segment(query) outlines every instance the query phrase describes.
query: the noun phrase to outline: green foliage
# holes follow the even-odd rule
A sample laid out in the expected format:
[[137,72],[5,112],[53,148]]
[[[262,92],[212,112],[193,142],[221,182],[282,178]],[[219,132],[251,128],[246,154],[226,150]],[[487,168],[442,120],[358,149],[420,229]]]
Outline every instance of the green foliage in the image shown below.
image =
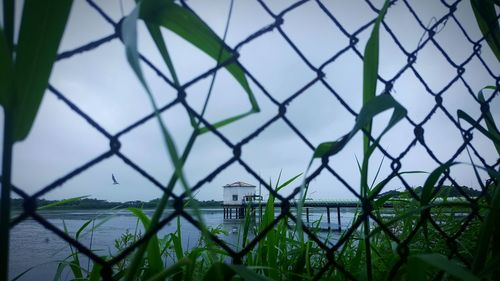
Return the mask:
[[2,63],[0,69],[1,78],[0,103],[4,109],[12,115],[13,141],[19,141],[25,139],[31,128],[47,85],[51,70],[56,57],[57,51],[66,23],[73,0],[60,0],[49,3],[33,0],[27,0],[24,5],[18,41],[14,55],[3,33],[0,37],[0,56]]
[[17,42],[14,42],[15,26],[15,0],[5,0],[3,4],[3,17],[4,23],[0,30],[0,104],[3,108],[4,118],[3,134],[2,183],[0,219],[0,280],[6,280],[8,275],[8,267],[10,204],[12,149],[14,143],[25,139],[30,131],[48,83],[53,64],[55,60],[60,41],[63,34],[73,0],[56,0],[49,3],[44,1],[30,0],[24,1]]
[[496,12],[495,5],[498,5],[498,0],[496,3],[492,0],[471,0],[471,5],[478,25],[491,50],[492,50],[498,60],[500,60],[500,29]]

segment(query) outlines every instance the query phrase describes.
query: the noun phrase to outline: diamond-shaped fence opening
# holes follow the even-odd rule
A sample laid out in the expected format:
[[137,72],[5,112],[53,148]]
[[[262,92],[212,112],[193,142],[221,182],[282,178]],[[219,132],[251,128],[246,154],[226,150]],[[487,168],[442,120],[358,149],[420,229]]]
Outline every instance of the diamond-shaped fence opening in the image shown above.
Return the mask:
[[[490,1],[392,1],[379,27],[380,39],[377,43],[376,97],[367,97],[369,68],[373,60],[364,48],[374,35],[383,1],[330,2],[326,1],[252,2],[223,1],[212,7],[203,3],[165,2],[173,11],[160,9],[149,31],[164,38],[169,51],[147,36],[148,28],[139,20],[138,60],[158,111],[152,110],[142,84],[126,61],[124,45],[130,37],[123,20],[137,6],[131,1],[108,2],[90,0],[75,2],[35,127],[27,141],[14,150],[13,199],[14,214],[10,223],[10,277],[35,278],[38,267],[21,268],[19,253],[44,250],[57,240],[61,250],[57,253],[53,276],[63,278],[119,280],[184,278],[191,281],[237,274],[249,281],[258,274],[277,280],[340,280],[404,278],[416,270],[422,270],[421,277],[439,279],[459,272],[488,279],[494,271],[481,272],[490,250],[488,224],[492,224],[489,203],[498,202],[499,134],[495,124],[500,65],[498,61],[498,15],[492,23],[476,22]],[[73,194],[84,196],[89,194],[122,200],[129,210],[116,209],[102,211],[89,220],[86,211],[62,217],[44,210],[45,199]],[[235,175],[255,184],[256,192],[226,199],[221,187],[234,179]],[[396,100],[391,104],[375,104],[376,99],[390,96]],[[203,198],[217,199],[206,209],[198,206]],[[22,237],[37,227],[42,229],[40,237]],[[82,197],[66,200],[74,208]],[[397,117],[399,103],[408,111]],[[112,173],[113,189],[104,183]],[[246,182],[234,182],[234,187],[245,188]],[[156,34],[154,24],[167,26]],[[394,113],[373,114],[392,108]],[[363,120],[369,114],[373,127]]]

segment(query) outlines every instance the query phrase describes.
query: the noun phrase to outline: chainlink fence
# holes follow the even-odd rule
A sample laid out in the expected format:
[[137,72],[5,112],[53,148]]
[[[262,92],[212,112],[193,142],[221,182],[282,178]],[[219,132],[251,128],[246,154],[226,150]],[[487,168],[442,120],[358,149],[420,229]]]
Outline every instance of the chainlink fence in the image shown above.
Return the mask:
[[[340,104],[355,118],[359,113],[345,101],[342,94],[337,92],[325,78],[324,68],[339,62],[348,51],[353,51],[362,62],[363,58],[362,46],[358,44],[360,34],[372,28],[376,18],[367,22],[354,32],[348,32],[332,11],[326,7],[325,1],[312,1],[349,42],[319,65],[313,64],[284,30],[283,25],[288,14],[294,11],[300,11],[301,7],[310,1],[297,1],[276,14],[268,6],[267,1],[256,0],[256,4],[273,18],[273,22],[256,31],[233,47],[232,57],[182,85],[178,85],[153,62],[140,55],[144,68],[149,68],[178,93],[177,98],[159,109],[160,113],[167,112],[175,106],[181,106],[204,125],[232,151],[232,158],[215,168],[202,179],[190,187],[192,193],[202,189],[213,179],[231,165],[236,164],[241,166],[279,202],[282,210],[270,226],[256,236],[242,249],[238,251],[228,245],[214,234],[210,236],[232,259],[235,264],[243,263],[244,259],[280,220],[288,218],[296,222],[301,219],[291,212],[290,202],[298,197],[301,191],[299,184],[289,195],[284,196],[272,188],[267,181],[259,176],[258,169],[242,159],[242,150],[256,139],[274,123],[281,120],[293,131],[297,139],[309,147],[312,156],[315,147],[305,134],[287,117],[287,107],[316,84],[322,84]],[[14,185],[13,191],[24,200],[23,212],[12,220],[10,229],[27,219],[33,219],[61,238],[102,267],[101,277],[111,281],[113,274],[113,266],[122,261],[167,224],[179,216],[201,229],[198,220],[184,209],[183,203],[190,195],[185,192],[180,195],[176,194],[121,151],[121,139],[155,117],[154,111],[115,134],[109,132],[82,110],[52,83],[47,90],[89,124],[100,134],[109,140],[109,148],[97,157],[87,162],[30,195]],[[484,38],[473,40],[457,17],[457,7],[465,1],[439,1],[447,13],[429,23],[421,19],[414,10],[412,1],[401,0],[392,2],[388,12],[396,5],[406,10],[421,28],[422,33],[411,35],[420,39],[415,49],[404,47],[387,22],[382,22],[381,29],[408,59],[391,78],[378,76],[378,80],[385,88],[385,92],[391,92],[394,84],[403,74],[412,75],[434,102],[421,122],[406,116],[403,121],[412,127],[412,140],[399,153],[389,153],[383,143],[377,146],[377,151],[390,161],[392,170],[386,179],[396,176],[416,201],[421,199],[413,190],[411,186],[399,172],[403,171],[402,160],[417,146],[422,146],[438,167],[457,160],[458,156],[468,150],[481,162],[477,165],[495,170],[499,167],[499,159],[494,163],[488,163],[481,153],[482,149],[473,144],[473,134],[481,134],[475,127],[456,118],[456,112],[451,112],[444,104],[447,94],[456,83],[461,83],[481,110],[480,116],[474,116],[476,123],[483,121],[497,91],[483,102],[478,99],[477,90],[470,86],[464,74],[473,58],[489,75],[490,85],[499,85],[498,67],[490,67],[483,57],[482,50],[488,47]],[[87,247],[51,223],[37,212],[37,199],[41,198],[83,172],[110,157],[117,157],[156,187],[167,193],[174,201],[172,214],[160,220],[158,224],[130,247],[108,260],[102,258]],[[314,75],[313,79],[281,102],[273,97],[274,93],[267,90],[255,76],[242,65],[246,76],[264,95],[275,107],[277,113],[237,143],[233,142],[210,123],[186,101],[186,90],[221,70],[228,64],[237,60],[242,47],[264,35],[272,32],[284,39],[296,55]],[[365,220],[369,220],[376,225],[395,243],[400,260],[389,274],[393,277],[412,252],[408,246],[416,232],[424,226],[416,224],[408,236],[401,238],[377,216],[373,214],[372,202],[367,200],[332,167],[328,157],[323,157],[320,165],[309,172],[304,182],[309,183],[321,173],[330,174],[355,196],[361,202],[362,210],[358,217],[334,244],[326,243],[313,232],[307,224],[301,224],[309,239],[322,249],[327,261],[315,274],[315,279],[321,279],[328,271],[337,270],[347,279],[356,279],[346,266],[337,259],[337,254]],[[460,250],[461,245],[456,242],[469,224],[478,219],[482,219],[478,211],[478,201],[486,194],[483,179],[479,180],[483,194],[477,198],[469,197],[461,188],[461,184],[451,176],[449,170],[445,170],[437,188],[448,180],[461,193],[463,198],[473,207],[462,222],[463,226],[455,233],[450,234],[428,213],[429,227],[434,228],[448,244],[448,257],[458,259],[471,266]],[[426,124],[437,113],[446,115],[447,125],[460,133],[463,142],[449,159],[439,159],[425,140],[435,136],[425,135]],[[415,66],[420,51],[430,45],[437,49],[448,66],[455,71],[454,76],[440,90],[433,90]],[[115,30],[112,34],[84,44],[77,48],[58,54],[57,61],[69,60],[85,52],[91,52],[111,42],[120,40],[120,26],[122,21],[116,22],[94,1],[88,0],[87,4]],[[469,56],[460,62],[451,58],[435,37],[443,27],[451,22],[456,25],[458,34],[468,43],[460,48],[470,50]],[[375,13],[379,12],[374,1],[366,0],[366,5]],[[189,8],[189,2],[181,1],[179,5]]]

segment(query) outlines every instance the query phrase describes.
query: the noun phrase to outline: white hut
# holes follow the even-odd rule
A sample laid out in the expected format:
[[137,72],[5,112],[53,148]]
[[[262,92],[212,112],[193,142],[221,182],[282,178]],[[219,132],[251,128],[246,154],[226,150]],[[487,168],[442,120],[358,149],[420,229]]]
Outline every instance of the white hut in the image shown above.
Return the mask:
[[253,200],[256,194],[255,192],[256,186],[243,182],[239,181],[223,186],[224,190],[223,191],[223,205],[242,205],[246,201]]

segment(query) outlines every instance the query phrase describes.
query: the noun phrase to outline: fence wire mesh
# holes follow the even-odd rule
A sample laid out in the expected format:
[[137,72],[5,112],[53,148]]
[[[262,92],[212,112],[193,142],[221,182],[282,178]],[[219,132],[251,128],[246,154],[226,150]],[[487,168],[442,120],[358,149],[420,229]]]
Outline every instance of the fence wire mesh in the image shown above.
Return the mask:
[[[256,0],[256,4],[274,20],[233,46],[231,57],[185,83],[178,85],[156,63],[141,55],[141,63],[159,76],[167,86],[175,89],[178,97],[159,109],[160,114],[179,106],[198,120],[231,151],[232,157],[221,165],[213,168],[206,176],[190,187],[190,194],[203,188],[232,164],[238,164],[279,201],[281,211],[269,226],[259,233],[242,249],[234,249],[217,236],[209,233],[210,238],[227,253],[235,264],[243,263],[246,256],[282,219],[289,219],[297,224],[300,220],[304,232],[323,252],[325,263],[315,272],[314,280],[324,278],[328,272],[337,271],[347,279],[357,279],[339,257],[339,253],[364,222],[369,220],[375,225],[394,243],[399,258],[389,275],[393,278],[412,252],[409,246],[412,239],[424,226],[422,222],[416,223],[407,237],[399,237],[397,231],[373,212],[373,201],[368,200],[331,165],[328,157],[323,157],[321,163],[306,175],[305,184],[309,183],[322,173],[330,174],[359,200],[361,205],[360,214],[336,242],[326,242],[291,210],[292,203],[301,193],[300,184],[289,194],[285,196],[278,192],[264,179],[260,177],[258,169],[242,159],[243,149],[258,138],[276,122],[281,121],[293,131],[297,140],[304,143],[313,154],[316,146],[294,123],[287,115],[287,108],[294,103],[300,103],[299,98],[315,85],[322,84],[342,107],[355,119],[360,112],[347,102],[344,94],[337,92],[325,76],[325,69],[339,62],[349,52],[353,52],[362,62],[363,54],[359,42],[363,32],[371,30],[375,21],[375,17],[350,33],[324,1],[296,1],[276,14],[265,1]],[[13,191],[23,199],[23,212],[11,221],[11,229],[30,217],[67,242],[94,262],[102,266],[101,277],[106,280],[113,280],[113,267],[124,260],[166,225],[180,216],[202,231],[201,222],[183,208],[183,202],[191,196],[188,191],[178,195],[121,151],[121,139],[155,117],[154,111],[116,133],[111,133],[78,106],[54,84],[50,84],[47,90],[110,142],[109,148],[93,159],[81,165],[30,195],[20,187],[13,186]],[[459,155],[470,151],[483,167],[497,171],[500,161],[489,163],[482,154],[483,150],[473,143],[475,133],[480,134],[476,128],[460,121],[445,105],[448,94],[459,82],[482,111],[475,121],[480,124],[493,103],[496,92],[483,103],[477,97],[477,89],[470,85],[464,74],[473,60],[488,73],[487,79],[498,88],[499,83],[498,64],[489,65],[481,52],[487,47],[485,38],[473,40],[457,15],[457,9],[464,1],[439,1],[446,14],[428,23],[421,19],[410,1],[401,0],[392,2],[389,11],[396,5],[408,12],[421,29],[422,33],[413,35],[420,40],[415,48],[405,47],[386,20],[382,22],[381,28],[407,59],[390,78],[378,76],[378,80],[387,93],[392,93],[393,85],[404,75],[412,75],[433,103],[421,121],[406,115],[404,121],[411,127],[413,135],[411,140],[401,151],[390,153],[384,144],[377,145],[377,151],[390,161],[391,172],[382,181],[396,177],[417,203],[421,198],[401,174],[404,167],[402,160],[417,146],[421,146],[437,166],[457,161]],[[164,218],[132,245],[110,259],[106,260],[50,222],[37,211],[37,201],[65,183],[83,173],[90,168],[112,157],[117,157],[137,173],[173,199],[173,213]],[[315,77],[281,102],[242,64],[246,76],[263,94],[275,108],[277,113],[239,141],[234,143],[218,129],[187,101],[187,91],[205,79],[225,69],[226,65],[238,60],[241,48],[269,33],[278,34]],[[289,35],[283,26],[289,13],[300,10],[304,5],[312,3],[329,19],[331,25],[337,28],[348,43],[319,64],[311,62]],[[468,225],[482,218],[478,211],[478,201],[486,195],[485,179],[477,179],[482,191],[479,197],[470,197],[450,174],[450,170],[446,170],[437,185],[439,189],[447,180],[460,192],[461,196],[471,207],[471,211],[465,215],[457,232],[449,233],[441,223],[433,218],[430,210],[425,210],[430,227],[435,229],[448,246],[447,253],[448,257],[461,260],[466,266],[471,266],[470,261],[462,252],[458,241]],[[436,136],[425,135],[426,124],[437,114],[444,114],[448,124],[462,136],[462,143],[448,159],[439,158],[428,144],[428,139]],[[429,84],[415,65],[421,51],[430,46],[436,48],[450,69],[457,73],[438,90]],[[92,0],[87,0],[88,5],[114,29],[113,33],[58,55],[57,62],[69,60],[87,52],[91,52],[111,42],[121,40],[120,30],[122,21],[116,21]],[[466,42],[462,49],[471,49],[470,54],[459,62],[443,48],[436,37],[446,24],[456,25],[458,34]],[[366,0],[367,5],[375,14],[379,11],[374,1]],[[189,4],[181,0],[180,5],[190,9]],[[377,137],[369,135],[372,142]],[[190,141],[197,136],[192,134]]]

